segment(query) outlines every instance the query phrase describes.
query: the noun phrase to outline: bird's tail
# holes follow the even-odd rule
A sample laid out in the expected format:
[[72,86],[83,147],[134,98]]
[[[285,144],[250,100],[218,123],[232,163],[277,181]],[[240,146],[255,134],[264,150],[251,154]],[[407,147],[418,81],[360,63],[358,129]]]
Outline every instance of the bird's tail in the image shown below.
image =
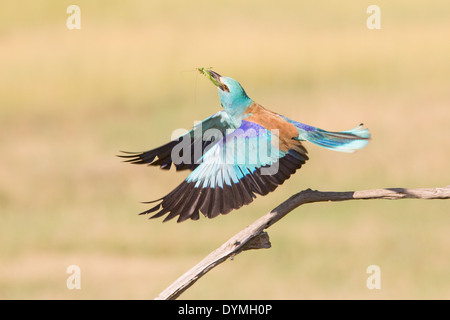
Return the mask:
[[361,125],[353,129],[346,131],[336,132],[332,132],[317,128],[303,132],[303,138],[308,141],[322,147],[336,151],[345,152],[353,152],[364,147],[368,144],[370,138],[370,134],[368,128],[362,128],[362,123]]
[[290,118],[283,117],[289,122],[297,127],[299,133],[298,140],[306,140],[322,147],[336,151],[345,152],[353,152],[366,146],[370,139],[370,134],[368,128],[362,128],[363,124],[361,124],[356,128],[346,131],[334,132],[328,131],[291,120]]

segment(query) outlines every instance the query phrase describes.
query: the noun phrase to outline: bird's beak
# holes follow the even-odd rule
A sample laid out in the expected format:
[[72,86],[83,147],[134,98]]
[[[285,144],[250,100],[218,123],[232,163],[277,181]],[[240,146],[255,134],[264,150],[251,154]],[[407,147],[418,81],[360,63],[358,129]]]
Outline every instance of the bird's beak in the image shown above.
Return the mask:
[[214,85],[221,89],[221,90],[229,92],[229,90],[228,86],[221,82],[221,75],[211,70],[208,70],[204,68],[197,68],[198,71],[208,77]]

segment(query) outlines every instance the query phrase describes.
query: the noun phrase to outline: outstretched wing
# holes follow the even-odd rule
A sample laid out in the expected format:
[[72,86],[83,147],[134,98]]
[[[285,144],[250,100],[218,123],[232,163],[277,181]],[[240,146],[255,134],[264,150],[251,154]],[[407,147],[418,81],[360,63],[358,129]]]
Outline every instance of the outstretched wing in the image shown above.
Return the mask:
[[147,214],[156,212],[151,218],[161,217],[167,214],[166,221],[178,216],[178,223],[190,218],[197,221],[200,212],[210,218],[229,212],[253,201],[257,194],[264,195],[274,190],[303,165],[308,158],[306,150],[299,141],[293,141],[292,148],[283,152],[277,146],[275,137],[270,131],[255,123],[243,120],[239,128],[228,134],[205,153],[199,166],[176,188],[164,197],[153,202],[159,203],[141,214]]
[[169,170],[174,163],[177,171],[186,169],[193,170],[199,165],[199,161],[201,157],[208,149],[221,140],[226,133],[226,130],[235,127],[225,111],[220,111],[194,126],[192,130],[176,139],[155,149],[143,152],[122,152],[126,154],[118,156],[127,159],[126,161],[135,164],[145,164],[155,166],[161,166],[159,168]]

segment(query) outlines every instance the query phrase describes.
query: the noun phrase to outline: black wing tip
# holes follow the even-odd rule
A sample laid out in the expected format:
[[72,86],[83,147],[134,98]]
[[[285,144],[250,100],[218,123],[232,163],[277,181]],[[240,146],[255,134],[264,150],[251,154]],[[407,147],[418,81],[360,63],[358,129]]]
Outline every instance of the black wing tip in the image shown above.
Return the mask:
[[125,162],[135,164],[144,164],[149,163],[142,158],[142,157],[145,152],[134,152],[122,151],[118,151],[124,154],[116,154],[117,157],[124,159],[127,159],[122,162]]
[[[161,206],[161,203],[160,203],[155,206],[138,214],[139,215],[146,215],[154,212],[159,210]],[[152,215],[151,219],[153,217]]]
[[123,151],[119,150],[120,153],[123,153],[121,154],[116,154],[117,157],[124,158],[133,158],[139,156],[139,155],[145,153],[143,152],[135,152]]
[[[119,150],[120,153],[128,154],[129,155],[133,155],[142,153],[144,152],[135,152],[127,151]],[[122,156],[124,155],[120,155],[118,156]]]
[[[209,219],[215,218],[220,215],[225,215],[252,202],[256,197],[253,191],[243,184],[248,183],[243,181],[224,189],[220,187],[212,188],[195,188],[192,183],[185,181],[174,190],[163,198],[142,203],[159,203],[147,210],[140,213],[139,215],[143,215],[152,214],[149,219],[164,217],[162,223],[176,218],[177,224],[188,220],[196,221],[200,219],[200,213]],[[239,195],[240,201],[235,197]]]

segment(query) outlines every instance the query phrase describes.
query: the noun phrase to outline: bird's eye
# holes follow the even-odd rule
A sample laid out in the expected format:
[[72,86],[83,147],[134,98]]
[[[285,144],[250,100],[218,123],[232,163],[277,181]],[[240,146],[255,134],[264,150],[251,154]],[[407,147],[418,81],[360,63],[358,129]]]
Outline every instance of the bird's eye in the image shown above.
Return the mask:
[[224,91],[229,92],[230,92],[230,91],[227,85],[223,84],[222,84],[220,88]]

